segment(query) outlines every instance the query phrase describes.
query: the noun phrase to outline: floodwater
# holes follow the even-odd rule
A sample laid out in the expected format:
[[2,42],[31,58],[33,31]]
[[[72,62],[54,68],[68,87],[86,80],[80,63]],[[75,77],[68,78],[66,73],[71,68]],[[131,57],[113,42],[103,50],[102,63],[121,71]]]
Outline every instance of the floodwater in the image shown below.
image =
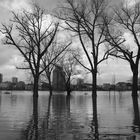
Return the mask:
[[130,92],[98,92],[97,103],[93,98],[92,100],[91,92],[73,92],[71,97],[67,97],[65,93],[53,93],[53,96],[49,96],[49,92],[45,91],[39,93],[38,106],[33,104],[32,97],[32,92],[26,91],[12,91],[11,94],[6,94],[3,90],[0,93],[0,140],[140,140],[140,123],[139,106],[140,98],[132,99]]

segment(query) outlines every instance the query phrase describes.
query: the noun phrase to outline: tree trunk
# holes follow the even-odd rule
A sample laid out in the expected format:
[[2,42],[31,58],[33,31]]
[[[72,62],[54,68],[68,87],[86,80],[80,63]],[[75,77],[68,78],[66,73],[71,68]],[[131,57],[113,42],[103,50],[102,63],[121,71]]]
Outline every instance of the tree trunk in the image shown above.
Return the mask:
[[48,103],[48,107],[47,112],[46,121],[47,127],[45,128],[48,135],[49,123],[50,114],[51,104],[52,94],[49,95]]
[[67,95],[70,96],[71,94],[71,90],[67,90]]
[[95,96],[96,98],[97,94],[97,73],[98,72],[94,71],[92,73],[92,96]]
[[71,89],[71,85],[69,80],[67,83],[66,81],[66,88],[67,94],[69,97],[72,90]]
[[51,78],[49,77],[48,76],[49,86],[50,95],[52,95],[52,89],[53,91],[52,87]]
[[38,97],[38,88],[39,76],[35,76],[34,79],[33,92],[33,97]]
[[132,90],[132,96],[138,96],[137,92],[138,90],[138,69],[134,69],[133,72],[133,77]]

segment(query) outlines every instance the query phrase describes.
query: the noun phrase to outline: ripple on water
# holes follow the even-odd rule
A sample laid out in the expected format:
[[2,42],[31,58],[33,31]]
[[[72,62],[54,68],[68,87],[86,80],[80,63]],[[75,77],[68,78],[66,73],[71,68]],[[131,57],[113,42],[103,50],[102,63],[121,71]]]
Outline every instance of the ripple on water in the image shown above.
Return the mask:
[[10,95],[0,94],[0,140],[24,140],[32,138],[32,139],[38,136],[38,140],[44,139],[51,140],[90,140],[94,139],[105,140],[125,140],[132,139],[140,140],[140,117],[137,113],[139,106],[135,105],[133,102],[129,92],[119,93],[115,93],[99,92],[97,99],[97,110],[92,101],[91,92],[74,92],[70,98],[67,98],[65,93],[59,94],[60,93],[55,94],[50,98],[48,92],[40,92],[38,104],[38,109],[33,112],[32,95],[31,93],[25,92],[19,91],[21,92],[14,92]]

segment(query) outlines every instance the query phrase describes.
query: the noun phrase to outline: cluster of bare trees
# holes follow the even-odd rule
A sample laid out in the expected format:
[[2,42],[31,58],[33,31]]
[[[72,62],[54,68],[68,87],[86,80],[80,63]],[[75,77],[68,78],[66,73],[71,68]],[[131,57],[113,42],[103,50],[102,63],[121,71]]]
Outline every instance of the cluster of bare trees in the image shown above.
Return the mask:
[[[82,48],[87,58],[90,68],[86,65],[79,61],[80,64],[92,74],[93,95],[96,96],[97,85],[97,81],[98,65],[99,65],[110,56],[113,56],[124,60],[128,62],[132,71],[133,76],[132,85],[132,96],[137,96],[138,84],[138,73],[140,54],[140,42],[139,37],[140,29],[139,24],[140,26],[140,3],[136,3],[130,6],[129,3],[122,3],[117,7],[114,8],[107,0],[70,0],[66,0],[66,2],[60,9],[57,15],[62,20],[64,20],[67,25],[67,29],[73,32],[79,39]],[[129,34],[134,43],[128,44],[124,34],[125,33]],[[105,46],[104,52],[102,58],[100,53]],[[91,49],[89,51],[89,45]],[[132,45],[134,46],[129,46]]]
[[[59,19],[52,22],[48,25],[44,27],[44,18],[45,12],[39,6],[35,5],[32,12],[27,12],[25,9],[21,14],[17,14],[13,12],[13,18],[10,26],[4,25],[1,31],[5,36],[4,44],[11,46],[15,46],[23,56],[28,67],[23,68],[26,69],[30,69],[34,80],[34,96],[38,97],[38,84],[40,76],[45,74],[49,82],[51,92],[52,91],[51,78],[51,73],[54,68],[55,64],[61,61],[61,63],[66,74],[66,86],[69,93],[71,90],[70,85],[71,81],[71,77],[76,74],[75,67],[78,63],[82,66],[92,74],[92,86],[93,96],[96,96],[97,92],[97,82],[98,66],[104,61],[110,57],[108,56],[113,56],[124,60],[129,63],[133,74],[133,78],[132,95],[137,97],[138,83],[138,73],[140,54],[140,44],[139,40],[140,24],[140,3],[135,4],[137,5],[130,6],[126,4],[122,4],[118,8],[111,7],[110,3],[106,0],[67,0],[62,6],[58,8],[55,14],[56,18]],[[71,45],[71,41],[64,43],[57,42],[57,35],[59,31],[59,20],[64,21],[65,25],[63,30],[67,30],[71,33],[73,41],[73,36],[79,40],[81,48],[85,54],[88,64],[89,65],[85,64],[72,53],[66,52],[66,49]],[[134,42],[132,47],[128,44],[125,38],[124,33],[129,34]]]
[[11,21],[11,25],[7,25],[9,26],[3,24],[3,29],[2,27],[1,32],[5,35],[5,39],[3,40],[3,44],[16,47],[24,58],[24,62],[27,64],[21,69],[28,69],[30,70],[33,77],[33,84],[34,82],[33,89],[33,95],[34,97],[38,97],[38,87],[39,81],[41,74],[45,72],[49,80],[50,80],[49,74],[51,70],[52,72],[52,67],[51,65],[56,61],[58,57],[71,43],[71,42],[67,44],[63,44],[57,43],[56,38],[57,34],[59,31],[59,22],[55,22],[53,21],[47,25],[44,26],[44,20],[48,20],[46,19],[45,18],[45,11],[41,9],[38,5],[34,5],[34,9],[30,12],[25,10],[21,13],[17,14],[13,11],[13,17]]
[[[75,36],[77,36],[78,37],[81,44],[83,50],[86,55],[87,59],[89,63],[90,67],[86,67],[88,66],[79,61],[80,64],[92,74],[92,79],[93,89],[92,89],[95,96],[96,96],[97,78],[98,66],[100,63],[108,58],[108,54],[109,50],[103,55],[101,59],[99,59],[99,51],[102,46],[105,42],[106,41],[104,37],[104,31],[106,27],[103,21],[102,20],[102,16],[104,16],[104,13],[107,9],[107,5],[105,2],[105,0],[90,0],[88,1],[84,0],[80,1],[72,0],[66,0],[66,4],[61,8],[58,15],[61,20],[64,20],[67,25],[67,29],[73,32]],[[91,47],[90,51],[89,48],[89,47]]]
[[[140,3],[137,3],[137,4],[131,7],[127,4],[123,5],[121,5],[113,10],[114,14],[111,24],[106,26],[106,30],[105,37],[106,40],[110,45],[113,49],[111,53],[110,53],[111,55],[124,60],[127,61],[130,66],[133,76],[132,85],[132,94],[133,96],[137,96],[138,84],[138,74],[140,55],[140,42],[139,38],[140,28]],[[126,33],[130,36],[130,40],[132,40],[131,44],[128,44],[126,39],[125,38],[124,33]],[[106,19],[104,21],[106,24]]]

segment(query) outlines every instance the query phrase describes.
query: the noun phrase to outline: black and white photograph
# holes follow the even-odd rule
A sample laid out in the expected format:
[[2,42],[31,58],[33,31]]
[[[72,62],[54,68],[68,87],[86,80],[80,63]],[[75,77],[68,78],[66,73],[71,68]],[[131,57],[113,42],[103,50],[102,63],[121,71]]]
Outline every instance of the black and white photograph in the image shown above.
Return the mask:
[[140,0],[0,0],[0,140],[140,140],[140,48]]

